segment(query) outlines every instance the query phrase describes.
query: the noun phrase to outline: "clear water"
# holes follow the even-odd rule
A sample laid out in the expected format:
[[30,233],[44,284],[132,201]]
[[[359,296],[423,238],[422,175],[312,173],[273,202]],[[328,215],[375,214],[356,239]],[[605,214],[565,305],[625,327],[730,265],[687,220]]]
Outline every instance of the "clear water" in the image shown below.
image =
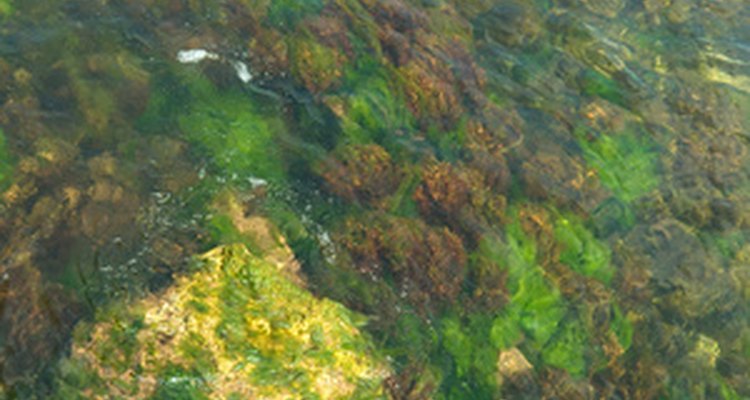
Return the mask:
[[287,238],[315,295],[334,299],[370,317],[366,330],[395,369],[385,391],[393,398],[750,399],[750,144],[750,4],[740,0],[379,1],[369,0],[200,0],[40,1],[0,0],[0,398],[59,398],[60,362],[70,355],[74,327],[107,309],[162,291],[188,271],[191,257],[222,243],[245,241],[214,205],[224,192],[236,193],[246,214],[267,216]]

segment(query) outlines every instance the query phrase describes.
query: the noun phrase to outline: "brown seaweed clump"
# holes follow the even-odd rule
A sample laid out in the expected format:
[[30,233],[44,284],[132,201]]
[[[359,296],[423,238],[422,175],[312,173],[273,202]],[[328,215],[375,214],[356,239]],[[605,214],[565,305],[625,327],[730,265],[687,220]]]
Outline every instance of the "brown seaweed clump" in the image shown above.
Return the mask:
[[375,204],[386,196],[394,192],[398,186],[402,175],[398,168],[392,160],[390,154],[381,146],[374,144],[366,145],[348,145],[336,151],[329,157],[320,163],[317,169],[325,181],[329,190],[339,197],[351,202],[358,202],[364,204]]
[[[635,321],[632,350],[634,357],[627,362],[620,386],[635,398],[652,398],[664,390],[662,381],[668,374],[677,382],[670,388],[678,397],[704,395],[711,398],[722,389],[717,372],[717,361],[724,350],[734,347],[743,333],[742,325],[724,323],[726,317],[742,311],[741,289],[723,266],[717,254],[707,249],[688,226],[672,218],[668,218],[653,223],[636,226],[625,238],[614,259],[620,270],[615,282],[622,304]],[[743,370],[747,369],[726,356],[725,362]],[[700,383],[692,387],[682,386],[681,380]],[[734,375],[726,369],[719,373],[730,378]]]
[[64,347],[75,324],[82,315],[83,306],[59,284],[44,282],[40,271],[29,264],[30,260],[26,259],[30,254],[3,255],[4,262],[0,267],[0,332],[2,343],[0,350],[0,377],[3,383],[11,385],[22,381],[29,382],[47,366],[50,359],[54,359]]
[[597,182],[595,173],[587,169],[582,159],[560,152],[544,151],[532,155],[522,163],[522,172],[521,176],[524,184],[524,191],[531,198],[541,200],[550,200],[561,206],[570,208],[577,211],[592,209],[591,205],[601,201],[601,192],[597,193]]
[[377,279],[392,277],[397,291],[419,309],[430,309],[454,301],[461,291],[467,262],[467,258],[461,239],[448,228],[436,228],[428,226],[420,220],[380,216],[368,213],[367,217],[347,220],[338,241],[350,255],[351,259],[359,273],[369,275]]
[[413,195],[422,216],[433,223],[439,222],[444,224],[473,242],[477,241],[483,232],[503,221],[506,205],[506,198],[502,195],[490,190],[485,183],[481,171],[461,165],[456,166],[443,162],[424,167],[422,174],[422,180]]

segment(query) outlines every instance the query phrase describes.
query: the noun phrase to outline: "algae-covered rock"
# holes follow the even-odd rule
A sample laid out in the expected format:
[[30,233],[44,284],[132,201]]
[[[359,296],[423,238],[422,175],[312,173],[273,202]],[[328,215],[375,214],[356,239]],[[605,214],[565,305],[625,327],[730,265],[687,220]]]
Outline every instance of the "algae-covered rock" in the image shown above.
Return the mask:
[[318,299],[285,277],[284,263],[274,263],[253,255],[241,244],[217,248],[201,256],[197,272],[180,278],[165,292],[101,314],[97,323],[78,326],[70,358],[60,363],[59,398],[183,398],[324,399],[379,398],[382,393],[381,383],[389,373],[389,367],[373,353],[371,344],[357,327],[360,317],[339,304],[327,299]]

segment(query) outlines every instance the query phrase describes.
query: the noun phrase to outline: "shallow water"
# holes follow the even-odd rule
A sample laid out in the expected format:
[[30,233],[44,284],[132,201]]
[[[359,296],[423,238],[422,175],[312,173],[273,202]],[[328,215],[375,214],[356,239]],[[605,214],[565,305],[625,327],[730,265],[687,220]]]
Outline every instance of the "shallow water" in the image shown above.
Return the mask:
[[[745,1],[653,0],[418,1],[400,0],[202,0],[38,1],[0,0],[0,398],[75,398],[103,392],[98,381],[72,378],[68,362],[83,345],[82,326],[113,323],[114,310],[161,293],[194,271],[193,257],[220,244],[242,242],[252,250],[260,245],[244,236],[222,202],[235,198],[243,216],[264,216],[279,229],[299,260],[308,289],[369,317],[364,331],[393,370],[382,391],[394,399],[606,398],[611,399],[750,399],[750,7]],[[200,398],[211,395],[201,386],[188,391],[140,393],[131,397]],[[162,382],[182,382],[182,372],[165,372]]]

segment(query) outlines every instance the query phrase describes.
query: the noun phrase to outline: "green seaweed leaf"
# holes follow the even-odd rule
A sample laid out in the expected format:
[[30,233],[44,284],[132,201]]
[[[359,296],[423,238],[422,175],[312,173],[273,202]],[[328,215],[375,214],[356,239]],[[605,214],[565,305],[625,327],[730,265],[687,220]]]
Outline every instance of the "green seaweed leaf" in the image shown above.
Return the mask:
[[573,377],[581,377],[585,375],[586,371],[586,366],[585,353],[589,345],[586,332],[578,321],[567,321],[560,329],[557,333],[544,348],[542,352],[542,358],[545,364],[567,370]]
[[283,182],[285,175],[285,168],[278,144],[279,139],[285,132],[284,124],[277,114],[260,109],[260,105],[249,96],[238,89],[231,89],[225,92],[220,91],[204,78],[196,77],[187,82],[193,99],[187,111],[178,117],[179,126],[189,140],[201,148],[221,172],[222,176],[232,179],[260,179],[276,182]]
[[267,11],[267,16],[268,20],[271,25],[285,30],[292,31],[299,21],[308,16],[318,14],[322,9],[325,3],[321,0],[274,0],[270,2]]
[[555,238],[563,247],[560,256],[560,261],[564,263],[580,274],[594,278],[606,284],[610,283],[615,271],[610,262],[611,252],[607,246],[595,238],[592,232],[585,228],[582,222],[573,216],[558,218],[555,224]]
[[658,154],[654,149],[654,145],[642,135],[637,133],[625,132],[608,135],[598,135],[592,140],[587,140],[588,132],[585,128],[578,128],[575,133],[583,150],[585,159],[590,166],[594,167],[603,185],[610,189],[616,196],[628,204],[650,192],[658,186],[659,182],[657,167]]
[[14,169],[11,160],[10,154],[7,149],[6,140],[3,130],[0,127],[0,191],[6,188],[10,183]]
[[344,79],[344,85],[346,89],[342,90],[341,97],[347,113],[341,117],[340,123],[346,139],[351,143],[360,143],[381,142],[389,137],[392,141],[393,132],[404,131],[409,131],[414,124],[413,117],[406,106],[402,93],[394,83],[393,73],[370,56],[359,59],[355,65],[347,70]]
[[13,13],[14,8],[12,4],[11,0],[0,0],[0,17],[4,17],[8,16]]

